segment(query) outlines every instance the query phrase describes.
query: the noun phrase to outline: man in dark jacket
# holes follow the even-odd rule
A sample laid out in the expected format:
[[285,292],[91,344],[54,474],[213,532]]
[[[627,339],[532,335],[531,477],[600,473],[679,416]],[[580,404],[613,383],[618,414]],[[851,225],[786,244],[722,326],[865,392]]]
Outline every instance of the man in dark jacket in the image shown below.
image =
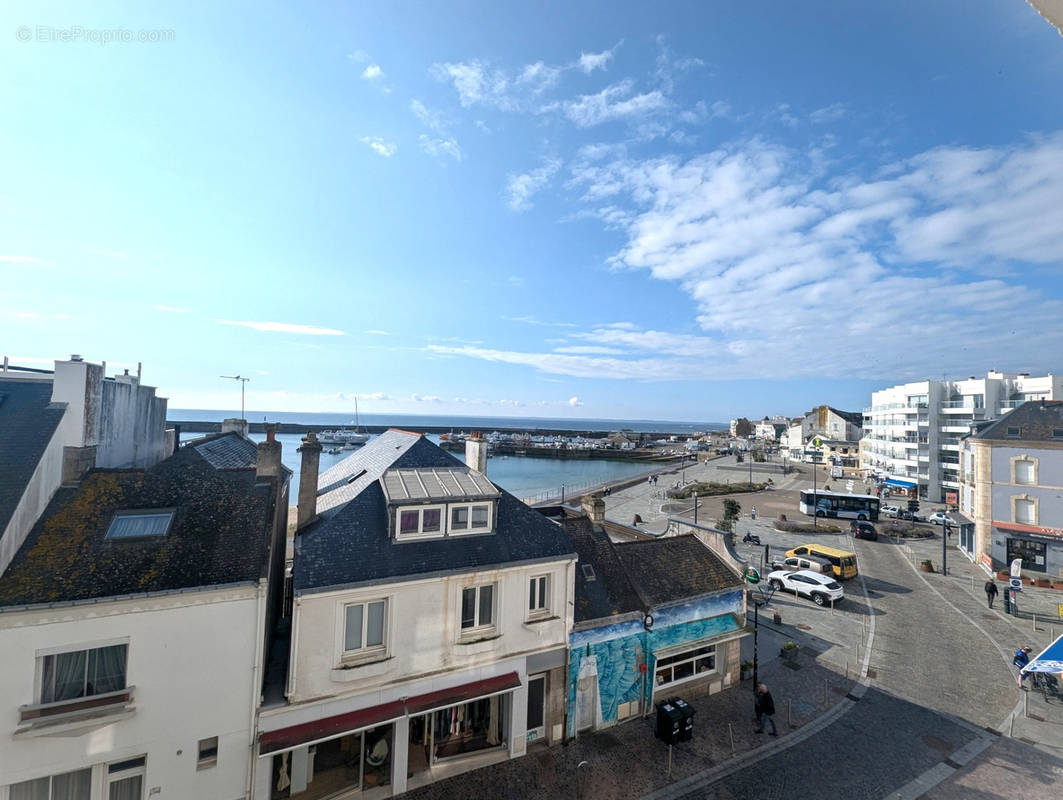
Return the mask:
[[774,701],[764,682],[757,685],[756,694],[755,710],[757,715],[759,726],[756,730],[756,733],[763,733],[766,721],[771,722],[771,731],[770,735],[777,736],[777,729],[773,718],[775,711]]
[[993,603],[998,593],[998,589],[995,583],[991,578],[986,583],[984,588],[987,596],[988,607],[991,609],[993,607]]

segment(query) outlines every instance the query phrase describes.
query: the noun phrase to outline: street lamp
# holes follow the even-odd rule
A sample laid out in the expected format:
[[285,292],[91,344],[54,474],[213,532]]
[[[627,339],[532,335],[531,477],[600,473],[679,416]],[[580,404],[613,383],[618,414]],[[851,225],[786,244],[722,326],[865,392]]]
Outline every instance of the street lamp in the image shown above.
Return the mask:
[[759,606],[769,603],[774,592],[773,588],[770,593],[765,595],[761,589],[756,593],[751,593],[754,606],[754,646],[753,669],[753,679],[754,699],[756,696],[756,688],[759,682],[758,677],[758,644],[759,622]]

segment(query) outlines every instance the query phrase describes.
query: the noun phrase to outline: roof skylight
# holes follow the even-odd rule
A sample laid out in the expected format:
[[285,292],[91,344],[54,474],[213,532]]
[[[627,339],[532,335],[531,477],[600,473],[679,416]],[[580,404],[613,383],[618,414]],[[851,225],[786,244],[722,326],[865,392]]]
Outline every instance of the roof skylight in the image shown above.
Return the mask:
[[127,511],[117,512],[110,525],[105,536],[106,539],[133,539],[159,537],[166,535],[172,522],[174,514],[173,510],[154,510],[145,512]]

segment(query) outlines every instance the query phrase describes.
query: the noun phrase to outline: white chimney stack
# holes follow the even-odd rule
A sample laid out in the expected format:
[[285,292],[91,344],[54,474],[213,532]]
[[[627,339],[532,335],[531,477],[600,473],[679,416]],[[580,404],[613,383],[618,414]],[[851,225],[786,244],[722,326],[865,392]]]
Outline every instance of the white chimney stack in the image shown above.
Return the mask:
[[472,432],[466,442],[466,464],[469,468],[486,475],[488,447],[488,443],[483,438],[481,432]]

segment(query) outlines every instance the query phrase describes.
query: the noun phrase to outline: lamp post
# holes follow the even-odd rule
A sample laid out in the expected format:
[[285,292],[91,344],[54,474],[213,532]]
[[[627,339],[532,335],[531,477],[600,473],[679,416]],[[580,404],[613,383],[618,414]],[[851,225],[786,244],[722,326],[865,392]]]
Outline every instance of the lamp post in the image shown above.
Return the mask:
[[220,376],[218,377],[235,380],[241,383],[241,419],[245,419],[245,384],[251,379],[238,375],[235,376]]
[[749,487],[752,491],[752,474],[753,452],[754,451],[750,450],[748,456],[749,478]]
[[693,516],[693,521],[695,525],[698,523],[698,496],[696,490],[693,494],[694,503]]
[[947,576],[947,542],[950,532],[948,520],[947,518],[943,520],[942,529],[942,574]]

